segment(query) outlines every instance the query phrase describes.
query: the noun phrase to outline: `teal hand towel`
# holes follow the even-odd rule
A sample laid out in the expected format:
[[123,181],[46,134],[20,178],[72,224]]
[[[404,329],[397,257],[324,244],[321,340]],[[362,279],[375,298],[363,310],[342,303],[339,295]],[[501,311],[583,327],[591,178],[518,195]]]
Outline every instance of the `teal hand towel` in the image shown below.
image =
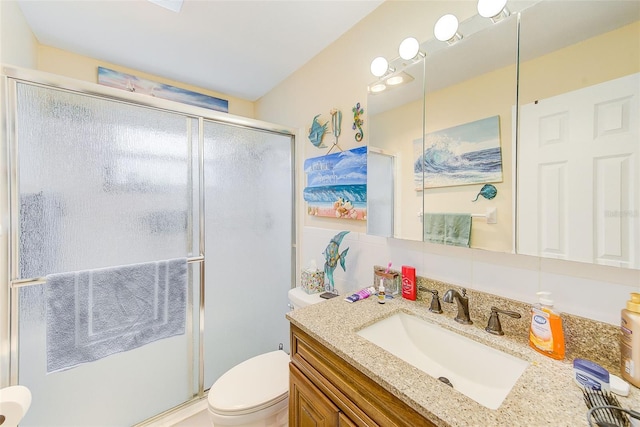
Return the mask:
[[471,225],[471,214],[428,213],[424,215],[424,241],[432,243],[466,247],[470,247]]
[[472,223],[470,214],[445,214],[445,235],[444,244],[457,246],[470,247],[471,223]]
[[424,215],[424,241],[431,243],[444,244],[445,234],[445,214],[433,213],[429,213]]

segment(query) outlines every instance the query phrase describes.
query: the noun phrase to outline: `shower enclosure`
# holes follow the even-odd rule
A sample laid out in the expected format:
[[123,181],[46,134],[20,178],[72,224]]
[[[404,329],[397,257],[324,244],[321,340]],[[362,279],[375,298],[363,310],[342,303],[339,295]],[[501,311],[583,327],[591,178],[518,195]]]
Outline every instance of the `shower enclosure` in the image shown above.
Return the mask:
[[[33,392],[32,406],[20,426],[133,425],[200,398],[220,375],[240,361],[283,345],[288,349],[287,294],[295,275],[294,158],[294,132],[289,129],[213,111],[41,73],[4,67],[2,76],[3,118],[2,140],[8,177],[2,177],[4,198],[10,200],[1,223],[8,224],[7,287],[10,323],[10,356],[8,365],[9,383],[25,385]],[[186,333],[157,341],[60,372],[46,373],[46,275],[187,257],[188,266]]]

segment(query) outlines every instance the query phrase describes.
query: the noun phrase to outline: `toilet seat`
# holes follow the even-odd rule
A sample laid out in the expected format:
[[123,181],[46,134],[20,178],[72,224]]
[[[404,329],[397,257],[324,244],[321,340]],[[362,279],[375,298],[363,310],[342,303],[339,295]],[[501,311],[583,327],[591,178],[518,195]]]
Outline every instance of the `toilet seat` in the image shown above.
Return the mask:
[[232,368],[220,377],[211,387],[208,394],[208,400],[209,410],[215,414],[231,416],[249,414],[268,408],[288,399],[289,378],[288,373],[289,355],[282,350],[278,350],[256,356],[241,363]]

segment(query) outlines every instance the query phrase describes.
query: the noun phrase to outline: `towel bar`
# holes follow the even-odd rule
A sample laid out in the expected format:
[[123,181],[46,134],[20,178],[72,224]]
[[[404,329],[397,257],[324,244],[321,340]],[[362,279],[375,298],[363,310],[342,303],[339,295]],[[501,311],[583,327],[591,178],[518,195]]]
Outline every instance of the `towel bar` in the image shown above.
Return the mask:
[[[29,286],[34,285],[40,285],[46,283],[46,278],[41,277],[39,278],[23,279],[15,280],[11,281],[10,285],[12,289]],[[187,264],[193,263],[202,262],[204,261],[204,256],[197,256],[193,257],[187,258]]]
[[497,209],[495,208],[487,208],[486,213],[484,214],[471,214],[472,219],[473,218],[486,218],[487,224],[496,224],[497,222]]
[[[486,218],[487,222],[487,224],[497,224],[497,208],[487,208],[486,213],[484,214],[471,214],[472,219],[473,218]],[[418,217],[422,218],[424,216],[424,212],[420,211],[418,213]]]

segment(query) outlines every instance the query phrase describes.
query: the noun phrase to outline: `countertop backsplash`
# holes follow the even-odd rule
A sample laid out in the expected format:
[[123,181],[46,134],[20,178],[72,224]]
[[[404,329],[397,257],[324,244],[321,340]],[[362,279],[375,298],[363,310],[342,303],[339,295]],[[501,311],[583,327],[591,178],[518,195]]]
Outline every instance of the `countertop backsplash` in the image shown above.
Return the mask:
[[[561,312],[565,337],[566,351],[565,360],[572,361],[576,358],[586,359],[595,362],[607,369],[612,374],[620,376],[619,327],[609,324]],[[473,326],[484,329],[487,325],[491,312],[491,307],[495,306],[500,309],[514,311],[521,314],[521,318],[517,319],[503,315],[499,316],[505,339],[528,343],[529,329],[531,318],[530,304],[475,290],[467,289],[466,294],[469,299],[469,311]],[[425,310],[429,307],[432,297],[431,292],[421,291],[420,287],[438,291],[444,316],[455,317],[457,310],[457,303],[444,303],[441,298],[448,289],[459,290],[463,287],[423,277],[417,276],[417,283],[418,287],[417,300],[425,302]],[[378,287],[380,277],[374,273],[385,268],[381,266],[373,266],[373,285]],[[401,276],[401,272],[391,269],[390,272],[394,272]],[[396,298],[402,298],[400,291]]]

